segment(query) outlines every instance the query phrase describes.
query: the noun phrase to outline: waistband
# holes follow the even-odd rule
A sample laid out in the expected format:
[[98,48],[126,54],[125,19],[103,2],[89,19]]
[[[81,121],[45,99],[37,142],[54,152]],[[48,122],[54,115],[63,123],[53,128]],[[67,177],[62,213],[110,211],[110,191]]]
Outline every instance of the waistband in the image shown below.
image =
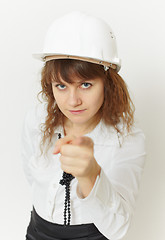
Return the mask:
[[55,240],[70,239],[79,240],[77,239],[86,240],[106,240],[107,238],[102,235],[97,228],[93,223],[76,225],[65,225],[53,223],[46,220],[40,217],[37,213],[34,207],[33,206],[33,210],[31,213],[31,218],[30,223],[27,230],[26,240]]

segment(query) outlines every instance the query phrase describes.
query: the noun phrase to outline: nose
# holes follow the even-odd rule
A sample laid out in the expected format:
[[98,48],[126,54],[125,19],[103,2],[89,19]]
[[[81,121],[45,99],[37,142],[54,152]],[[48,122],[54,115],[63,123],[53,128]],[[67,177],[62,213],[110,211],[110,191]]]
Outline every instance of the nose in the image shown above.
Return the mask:
[[82,101],[79,93],[77,89],[72,89],[69,93],[67,101],[68,101],[68,103],[71,107],[75,107],[81,105]]

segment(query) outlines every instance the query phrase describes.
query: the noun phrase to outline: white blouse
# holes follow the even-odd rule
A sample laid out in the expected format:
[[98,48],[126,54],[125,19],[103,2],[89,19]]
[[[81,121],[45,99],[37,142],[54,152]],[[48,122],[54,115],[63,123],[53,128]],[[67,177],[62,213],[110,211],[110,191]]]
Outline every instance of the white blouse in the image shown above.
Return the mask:
[[[71,198],[71,224],[77,224],[94,223],[101,233],[110,240],[117,240],[122,238],[128,230],[135,206],[135,202],[138,194],[139,186],[145,162],[145,138],[143,132],[135,126],[130,134],[125,133],[124,138],[119,135],[113,127],[107,126],[101,121],[94,130],[84,136],[91,137],[94,143],[94,155],[96,160],[101,167],[101,171],[100,176],[98,176],[90,193],[86,198],[82,199],[76,193],[78,180],[75,177],[71,182],[70,192]],[[58,183],[62,177],[63,172],[60,167],[59,154],[55,155],[52,154],[55,142],[57,141],[59,132],[64,137],[63,127],[58,127],[55,131],[47,156],[40,156],[40,150],[39,145],[41,138],[40,124],[45,122],[45,118],[47,114],[46,105],[42,103],[35,106],[26,112],[22,129],[21,150],[22,160],[24,172],[32,190],[32,203],[37,213],[47,221],[60,224],[64,223],[63,217],[64,207],[64,197],[65,187]]]

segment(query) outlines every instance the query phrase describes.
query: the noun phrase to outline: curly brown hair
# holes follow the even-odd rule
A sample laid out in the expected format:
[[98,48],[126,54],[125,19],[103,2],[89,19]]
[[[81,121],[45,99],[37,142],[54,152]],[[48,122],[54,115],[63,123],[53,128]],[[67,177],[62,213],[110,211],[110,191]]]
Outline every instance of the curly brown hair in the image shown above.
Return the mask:
[[[99,77],[104,81],[104,101],[100,109],[100,115],[105,124],[113,126],[121,135],[124,130],[124,125],[129,133],[134,122],[134,112],[135,110],[134,105],[130,97],[126,84],[122,78],[115,70],[110,68],[108,71],[105,71],[103,66],[101,65],[79,60],[67,59],[59,59],[57,60],[51,60],[45,63],[41,73],[41,83],[42,89],[37,96],[42,93],[42,99],[46,101],[47,105],[47,114],[45,123],[43,123],[41,129],[43,136],[40,144],[41,154],[43,153],[43,147],[48,139],[48,143],[47,150],[52,138],[55,130],[58,126],[63,124],[63,114],[58,107],[55,101],[52,89],[52,82],[55,81],[60,82],[59,78],[68,83],[72,83],[73,76],[79,77],[80,79],[85,80],[93,79]],[[123,129],[119,129],[118,124],[122,121],[123,125]]]

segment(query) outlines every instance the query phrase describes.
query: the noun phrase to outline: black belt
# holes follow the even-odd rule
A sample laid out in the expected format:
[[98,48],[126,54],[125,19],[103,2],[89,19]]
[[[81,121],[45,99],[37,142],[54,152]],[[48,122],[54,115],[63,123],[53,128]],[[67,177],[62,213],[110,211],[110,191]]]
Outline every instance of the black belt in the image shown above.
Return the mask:
[[93,223],[76,225],[63,225],[50,222],[40,217],[35,210],[34,206],[32,211],[31,212],[31,217],[29,225],[27,229],[26,240],[62,240],[66,239],[81,240],[104,240],[108,239],[106,237],[102,235]]

